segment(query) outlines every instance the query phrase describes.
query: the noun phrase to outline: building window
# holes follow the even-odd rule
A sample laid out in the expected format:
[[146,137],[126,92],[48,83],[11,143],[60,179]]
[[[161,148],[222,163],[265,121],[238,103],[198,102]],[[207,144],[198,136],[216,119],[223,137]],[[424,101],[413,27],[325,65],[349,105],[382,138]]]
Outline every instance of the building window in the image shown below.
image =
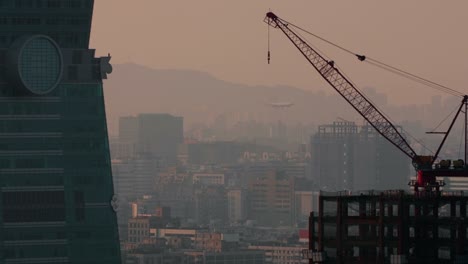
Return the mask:
[[23,82],[28,84],[28,89],[36,93],[45,93],[54,88],[61,76],[61,68],[62,64],[60,52],[54,43],[49,40],[49,39],[41,37],[35,37],[25,45],[19,58],[19,65]]
[[98,65],[94,65],[96,66],[92,66],[92,78],[95,80],[99,80],[101,79],[101,75],[100,66]]
[[[41,23],[41,19],[36,17],[15,17],[11,18],[11,24],[16,25],[40,25]],[[0,24],[6,24],[8,23],[7,18],[2,18],[3,22],[0,22]]]
[[76,221],[81,222],[83,222],[85,219],[85,208],[84,195],[83,191],[76,191],[74,192],[75,208],[75,217]]
[[33,3],[33,0],[16,0],[15,3],[15,7],[18,8],[32,7]]
[[72,64],[82,64],[82,52],[80,51],[74,51],[72,57]]
[[77,81],[78,79],[78,70],[77,66],[73,65],[68,67],[68,80],[71,81]]
[[65,210],[64,191],[19,191],[17,192],[2,192],[3,210],[3,219],[5,223],[24,222],[40,222],[61,221],[65,221]]
[[69,0],[71,1],[67,2],[68,3],[68,7],[73,8],[80,8],[81,6],[81,1],[79,0]]
[[15,162],[15,167],[18,168],[44,168],[45,166],[45,164],[44,159],[40,158],[32,159],[33,158],[29,159],[25,158],[27,159],[17,159]]
[[3,169],[10,168],[10,160],[8,159],[0,159],[0,169]]
[[61,0],[48,0],[47,3],[47,7],[50,8],[60,8],[61,6]]

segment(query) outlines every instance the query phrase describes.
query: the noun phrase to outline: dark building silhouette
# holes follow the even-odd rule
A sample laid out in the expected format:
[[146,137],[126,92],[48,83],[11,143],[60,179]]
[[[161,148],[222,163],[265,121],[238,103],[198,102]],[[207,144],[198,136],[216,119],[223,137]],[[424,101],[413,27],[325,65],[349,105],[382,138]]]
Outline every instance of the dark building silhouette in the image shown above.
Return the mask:
[[168,114],[152,113],[140,114],[136,117],[130,116],[120,118],[119,123],[119,138],[121,144],[125,144],[130,147],[136,156],[145,156],[164,161],[165,163],[174,164],[177,159],[177,152],[179,144],[183,143],[183,117],[179,117]]
[[27,1],[2,0],[0,4],[0,253],[0,263],[120,263],[120,253],[115,210],[116,206],[113,189],[102,82],[112,70],[109,62],[111,57],[95,58],[95,51],[88,48],[94,0],[43,0]]
[[113,160],[112,163],[115,191],[121,200],[126,200],[131,201],[145,195],[149,195],[154,193],[156,176],[158,172],[158,164],[151,159],[144,157],[120,160]]
[[127,116],[125,117],[121,117],[119,120],[119,138],[120,140],[125,142],[126,141],[133,142],[137,140],[138,136],[138,118],[137,118],[133,116]]
[[246,143],[242,143],[230,141],[217,141],[213,142],[201,142],[188,145],[188,157],[189,163],[194,164],[235,164],[239,159],[245,151],[249,150],[254,148],[254,146],[250,146]]
[[318,184],[321,190],[332,191],[349,190],[388,189],[399,189],[406,188],[409,180],[410,170],[410,159],[394,146],[381,136],[369,125],[359,126],[352,122],[340,121],[332,124],[319,126],[318,132],[311,138],[312,172],[312,177]]
[[218,221],[222,223],[226,223],[228,218],[228,213],[227,208],[228,202],[226,193],[224,187],[214,186],[198,186],[194,193],[195,220],[200,224],[206,225],[213,221]]
[[276,170],[270,170],[262,175],[258,175],[250,179],[248,185],[248,218],[254,220],[261,226],[288,226],[293,224],[294,208],[294,177],[288,176],[284,171]]
[[315,259],[323,257],[322,253],[326,253],[328,263],[455,263],[468,263],[468,257],[466,253],[467,234],[466,225],[466,205],[468,201],[468,197],[461,192],[449,192],[439,195],[425,195],[409,193],[402,190],[376,191],[345,192],[321,192],[318,201],[319,211],[311,214],[309,227],[315,226],[309,236],[310,245],[314,253],[311,257]]

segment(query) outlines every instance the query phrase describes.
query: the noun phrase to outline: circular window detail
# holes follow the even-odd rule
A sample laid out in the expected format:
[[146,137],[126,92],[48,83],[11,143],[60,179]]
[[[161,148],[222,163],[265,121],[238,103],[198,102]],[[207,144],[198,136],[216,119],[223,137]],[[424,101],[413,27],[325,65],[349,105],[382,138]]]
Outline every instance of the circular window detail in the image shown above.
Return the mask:
[[27,92],[39,95],[43,95],[51,92],[59,83],[62,77],[63,65],[62,55],[59,47],[55,41],[48,37],[43,35],[34,35],[36,36],[25,37],[21,38],[15,43],[10,51],[11,65],[15,72],[11,76],[16,80],[15,84],[22,86]]
[[62,72],[62,57],[58,45],[51,39],[45,36],[36,36],[29,39],[24,45],[20,52],[18,60],[18,69],[21,80],[25,87],[30,91],[36,94],[45,94],[51,92],[58,84],[61,78]]

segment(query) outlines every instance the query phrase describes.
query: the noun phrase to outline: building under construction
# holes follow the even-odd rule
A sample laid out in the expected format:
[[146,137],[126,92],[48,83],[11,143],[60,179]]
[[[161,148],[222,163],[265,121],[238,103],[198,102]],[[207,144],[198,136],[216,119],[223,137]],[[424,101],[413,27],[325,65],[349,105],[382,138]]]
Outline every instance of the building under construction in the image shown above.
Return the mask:
[[[333,122],[332,124],[320,125],[317,132],[311,138],[311,169],[313,176],[321,190],[331,191],[350,190],[385,189],[400,189],[406,187],[409,180],[410,172],[410,165],[406,156],[389,142],[374,129],[371,125],[367,124],[361,126],[356,123],[342,120]],[[397,126],[398,132],[402,129]]]
[[[405,155],[409,157],[417,173],[416,179],[409,182],[412,188],[411,193],[403,191],[323,193],[319,196],[319,214],[312,213],[310,217],[309,235],[310,250],[303,253],[312,263],[468,263],[466,246],[467,229],[466,210],[467,198],[462,193],[444,192],[445,182],[440,177],[451,177],[468,178],[468,167],[464,161],[468,161],[468,95],[367,57],[351,51],[301,28],[279,17],[272,12],[268,12],[264,20],[269,26],[280,30],[314,68],[320,76],[354,108],[380,136],[392,144]],[[455,115],[446,131],[431,131],[430,133],[443,135],[443,139],[434,154],[426,156],[416,152],[400,129],[369,99],[359,90],[337,66],[335,62],[317,51],[303,38],[299,31],[316,37],[335,47],[347,52],[360,61],[366,61],[376,66],[412,80],[433,84],[431,87],[461,98],[461,104],[456,108]],[[440,152],[457,119],[464,112],[464,134],[465,158],[454,161],[439,159]],[[336,133],[352,134],[356,131],[345,124],[345,130]],[[394,175],[398,175],[395,166],[390,166],[387,171]],[[322,148],[318,155],[326,154],[327,148]],[[329,164],[328,167],[339,167],[339,164]],[[349,190],[346,186],[333,186],[337,189],[344,187]]]
[[310,263],[468,263],[467,248],[467,230],[468,226],[467,211],[468,196],[462,192],[419,193],[415,194],[399,190],[395,191],[371,191],[355,193],[348,192],[330,193],[322,192],[319,199],[319,212],[312,212],[309,220]]

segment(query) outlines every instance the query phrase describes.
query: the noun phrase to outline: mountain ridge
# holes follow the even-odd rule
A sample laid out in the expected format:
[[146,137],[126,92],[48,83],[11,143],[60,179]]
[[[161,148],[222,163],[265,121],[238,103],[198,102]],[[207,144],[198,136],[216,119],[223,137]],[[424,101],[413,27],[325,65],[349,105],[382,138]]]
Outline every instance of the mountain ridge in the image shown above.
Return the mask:
[[[104,83],[106,108],[110,133],[116,135],[118,128],[118,118],[122,116],[135,115],[139,113],[167,113],[184,117],[184,124],[186,128],[194,124],[201,123],[208,124],[224,113],[232,122],[253,119],[263,122],[276,122],[280,120],[289,123],[330,123],[338,117],[352,121],[362,122],[362,118],[354,111],[350,105],[337,94],[329,95],[322,91],[315,92],[284,85],[267,86],[257,85],[253,86],[221,80],[208,73],[194,70],[178,69],[153,69],[139,64],[114,64],[114,71]],[[387,104],[385,95],[375,93],[370,95],[371,99],[381,107]],[[289,108],[281,110],[275,109],[268,104],[274,102],[290,102],[295,104]]]

